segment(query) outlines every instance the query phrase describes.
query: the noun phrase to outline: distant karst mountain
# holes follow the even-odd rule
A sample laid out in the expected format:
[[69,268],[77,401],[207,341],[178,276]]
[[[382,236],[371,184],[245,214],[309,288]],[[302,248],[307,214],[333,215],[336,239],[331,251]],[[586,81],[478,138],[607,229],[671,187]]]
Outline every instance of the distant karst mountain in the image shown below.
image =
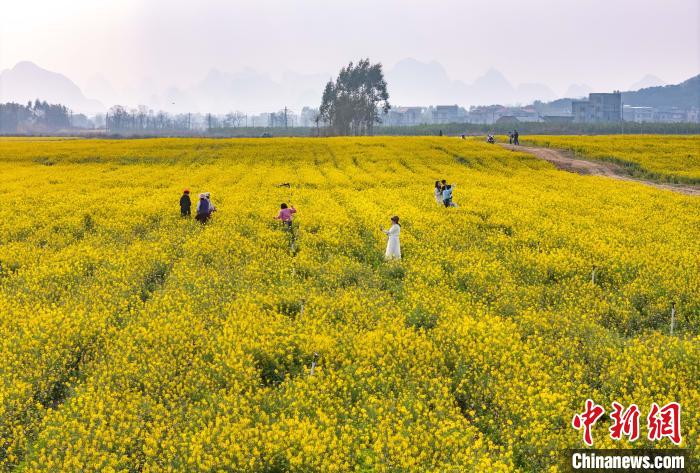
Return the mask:
[[654,87],[650,87],[635,91],[623,92],[622,96],[622,100],[625,105],[638,106],[661,107],[677,107],[682,108],[695,107],[700,108],[700,74],[679,84]]
[[627,90],[634,91],[646,88],[653,87],[664,86],[668,84],[656,76],[649,74],[647,74],[640,80],[631,85]]
[[275,80],[269,76],[247,68],[235,73],[229,73],[214,69],[210,70],[203,80],[190,87],[183,90],[189,99],[198,105],[199,110],[221,113],[234,110],[251,111],[275,111],[287,106],[298,111],[304,106],[309,105],[314,106],[318,105],[323,88],[329,76],[322,74],[313,74],[309,75],[285,72],[280,80]]
[[0,72],[0,102],[17,102],[24,103],[38,99],[52,103],[61,103],[77,112],[99,113],[116,104],[132,107],[142,104],[155,109],[176,112],[224,113],[238,110],[252,112],[275,111],[287,106],[298,111],[305,105],[317,106],[321,92],[330,75],[324,74],[300,74],[292,72],[284,72],[279,81],[248,68],[232,73],[211,69],[202,80],[188,87],[181,88],[172,86],[157,92],[147,80],[142,80],[139,86],[118,90],[111,85],[108,79],[100,75],[93,76],[86,84],[86,89],[104,101],[88,99],[78,86],[64,75],[46,70],[31,62],[25,61],[10,69]]
[[[76,84],[64,75],[46,70],[33,63],[25,61],[10,69],[0,72],[0,102],[13,101],[23,103],[37,99],[64,104],[74,111],[90,114],[104,112],[112,105],[119,104],[131,108],[141,105],[170,112],[195,112],[221,114],[234,111],[253,112],[276,111],[286,106],[298,113],[305,106],[318,106],[323,88],[331,74],[302,74],[286,71],[277,79],[248,68],[233,73],[214,69],[203,75],[201,80],[187,87],[169,87],[158,91],[152,81],[144,77],[136,86],[122,90],[115,89],[104,76],[96,76],[86,83],[86,90],[101,101],[89,99]],[[558,98],[545,84],[529,83],[514,85],[496,69],[490,69],[470,83],[450,78],[442,65],[436,61],[422,62],[408,57],[391,68],[385,68],[391,103],[395,105],[434,105],[457,104],[462,106],[499,104],[504,105],[529,104],[535,101],[547,102]],[[679,84],[648,87],[632,92],[623,92],[623,102],[627,105],[663,107],[699,107],[700,75]],[[586,96],[594,90],[585,85],[572,85],[567,91],[566,97],[577,98]],[[661,80],[648,74],[637,84],[656,84]]]
[[31,62],[25,61],[17,64],[12,68],[0,72],[0,102],[15,102],[24,103],[38,99],[52,103],[60,103],[78,112],[93,113],[102,111],[106,108],[101,102],[86,98],[78,86],[65,76],[42,68]]
[[587,85],[583,84],[573,84],[569,86],[564,96],[567,98],[580,98],[587,97],[589,93],[594,92],[593,88]]
[[550,100],[557,97],[550,88],[543,84],[531,83],[514,86],[498,71],[492,68],[469,84],[459,80],[454,80],[449,77],[441,64],[435,61],[422,62],[412,58],[407,58],[398,62],[393,68],[387,69],[385,73],[388,84],[392,103],[410,105],[450,104],[475,105],[529,103],[535,100]]

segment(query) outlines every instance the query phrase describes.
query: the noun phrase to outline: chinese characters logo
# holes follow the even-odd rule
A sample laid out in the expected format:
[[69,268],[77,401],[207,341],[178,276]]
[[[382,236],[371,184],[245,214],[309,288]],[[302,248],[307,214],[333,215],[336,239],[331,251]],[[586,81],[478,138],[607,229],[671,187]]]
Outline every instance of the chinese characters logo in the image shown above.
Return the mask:
[[[681,407],[678,402],[671,402],[662,407],[653,402],[646,418],[647,438],[651,441],[659,441],[665,437],[670,439],[674,444],[679,445],[682,440],[680,423]],[[614,440],[619,440],[626,436],[632,443],[640,437],[640,419],[641,413],[639,408],[635,403],[626,408],[619,403],[613,401],[610,416],[613,423],[609,430],[610,437]],[[583,440],[586,445],[593,446],[593,440],[592,429],[594,425],[605,413],[605,409],[590,399],[587,399],[583,413],[576,413],[572,420],[572,425],[575,430],[583,430]]]

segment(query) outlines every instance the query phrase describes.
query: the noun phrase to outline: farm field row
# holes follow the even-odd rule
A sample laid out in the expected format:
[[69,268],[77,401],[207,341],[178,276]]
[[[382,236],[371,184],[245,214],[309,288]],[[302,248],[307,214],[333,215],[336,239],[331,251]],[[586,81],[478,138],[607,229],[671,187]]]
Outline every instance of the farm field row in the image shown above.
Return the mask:
[[670,135],[666,136],[652,135],[611,135],[609,136],[527,136],[522,143],[569,150],[578,156],[590,159],[597,159],[620,165],[632,176],[662,182],[700,185],[700,135]]
[[[475,141],[436,137],[237,140],[177,139],[28,141],[0,139],[0,184],[6,204],[0,208],[0,458],[1,471],[557,471],[563,449],[582,446],[582,434],[570,425],[588,397],[609,409],[613,401],[642,407],[678,401],[682,407],[682,445],[698,457],[700,389],[700,199],[637,184],[562,172],[533,157]],[[179,216],[178,199],[184,187],[210,193],[218,209],[206,226]],[[403,260],[383,262],[385,237],[378,229],[393,215],[400,215]],[[606,448],[651,445],[644,435],[634,443],[609,439],[606,420],[594,426],[595,447]],[[274,219],[281,201],[296,205],[295,244]],[[433,182],[443,178],[454,184],[456,208],[438,207],[433,196]],[[646,137],[651,152],[665,149],[670,137]],[[670,304],[675,303],[674,333],[670,334]],[[674,447],[667,438],[653,446]]]

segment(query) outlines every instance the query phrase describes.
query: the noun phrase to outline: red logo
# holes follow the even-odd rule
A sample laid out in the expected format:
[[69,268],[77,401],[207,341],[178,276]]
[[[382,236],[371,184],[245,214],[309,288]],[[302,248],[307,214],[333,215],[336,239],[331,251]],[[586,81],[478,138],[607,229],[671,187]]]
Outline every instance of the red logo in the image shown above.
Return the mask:
[[610,415],[614,422],[612,426],[609,429],[611,438],[615,440],[620,440],[623,435],[627,436],[631,442],[635,441],[639,436],[639,421],[640,411],[636,404],[632,404],[625,411],[623,406],[616,402],[612,402],[613,410]]
[[648,439],[652,441],[660,440],[664,437],[668,437],[674,444],[679,445],[682,439],[680,431],[680,404],[676,402],[672,402],[660,408],[657,403],[653,402],[647,419],[648,435]]
[[596,422],[604,413],[605,411],[603,407],[594,403],[591,399],[587,399],[585,410],[582,414],[575,414],[572,420],[572,426],[577,430],[584,429],[583,436],[584,442],[589,446],[593,446],[592,433],[592,427]]
[[[675,401],[661,407],[654,401],[651,405],[647,420],[647,438],[651,441],[659,441],[665,437],[671,440],[674,444],[678,445],[682,442],[681,429],[681,405]],[[641,414],[637,404],[632,404],[627,408],[617,402],[612,402],[613,409],[610,413],[612,424],[608,429],[611,440],[620,440],[626,436],[630,442],[636,441],[640,435],[639,419]],[[584,412],[575,414],[572,420],[572,426],[577,430],[583,430],[583,440],[586,445],[593,446],[592,426],[605,414],[605,409],[600,405],[595,404],[591,399],[586,399]]]

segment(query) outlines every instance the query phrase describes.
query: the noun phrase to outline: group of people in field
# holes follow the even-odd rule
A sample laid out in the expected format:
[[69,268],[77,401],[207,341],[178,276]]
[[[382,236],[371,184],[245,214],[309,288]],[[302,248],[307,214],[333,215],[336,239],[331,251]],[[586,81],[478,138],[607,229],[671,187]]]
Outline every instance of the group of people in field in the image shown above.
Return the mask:
[[[385,254],[385,260],[401,259],[401,250],[399,237],[401,229],[398,215],[391,218],[391,225],[387,230],[380,224],[380,229],[388,238]],[[195,219],[202,224],[206,223],[217,209],[211,200],[211,194],[208,192],[198,194],[200,195],[195,210]],[[298,212],[292,204],[282,203],[279,211],[275,219],[279,220],[285,229],[291,231],[293,224],[293,216]],[[183,193],[180,199],[180,210],[182,218],[189,218],[192,214],[192,202],[189,189],[184,189]],[[446,195],[447,202],[451,202],[451,185],[446,184],[444,180]],[[452,206],[446,203],[445,206]]]
[[[199,198],[195,210],[195,219],[202,224],[205,224],[216,210],[216,207],[211,200],[211,196],[209,192],[199,193]],[[191,211],[192,203],[190,197],[190,193],[189,189],[185,189],[180,199],[180,208],[182,217],[190,217],[192,212]]]
[[453,200],[453,192],[454,184],[449,184],[444,179],[440,181],[435,181],[434,195],[437,205],[444,205],[444,207],[459,207]]
[[[385,255],[385,260],[401,259],[400,234],[401,230],[401,226],[399,222],[399,216],[393,216],[391,219],[392,225],[387,229],[380,225],[380,230],[388,236],[387,245]],[[434,196],[437,203],[445,207],[459,207],[453,200],[453,194],[454,184],[447,183],[445,179],[439,181],[435,181]]]
[[[515,131],[508,132],[509,142],[509,144],[514,145],[519,145],[519,134],[517,130],[513,130]],[[488,134],[487,137],[487,143],[493,144],[497,143],[493,134]]]
[[[399,237],[400,231],[399,217],[394,215],[391,219],[392,225],[387,229],[380,225],[380,230],[388,236],[387,247],[385,253],[385,260],[401,259],[401,254]],[[285,203],[281,203],[278,215],[274,218],[280,221],[285,228],[291,231],[293,223],[293,215],[298,212],[292,204],[288,205]]]

